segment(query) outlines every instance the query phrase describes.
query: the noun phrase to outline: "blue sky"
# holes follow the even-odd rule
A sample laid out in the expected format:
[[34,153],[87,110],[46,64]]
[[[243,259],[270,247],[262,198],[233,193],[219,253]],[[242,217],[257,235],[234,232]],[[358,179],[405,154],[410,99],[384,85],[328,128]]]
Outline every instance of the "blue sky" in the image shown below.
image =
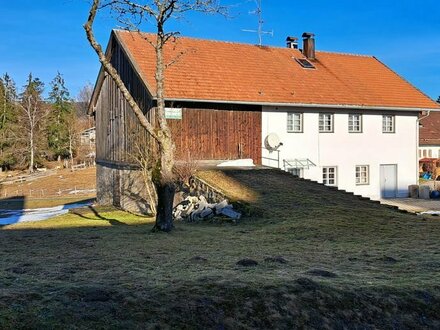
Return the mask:
[[[435,99],[440,95],[440,0],[415,1],[411,0],[351,0],[329,1],[262,0],[263,17],[265,22],[264,30],[274,30],[274,37],[264,37],[264,45],[284,46],[286,35],[299,36],[305,31],[316,33],[316,45],[318,50],[374,55],[429,96]],[[58,71],[62,72],[73,97],[86,82],[94,83],[99,69],[98,59],[86,41],[82,25],[87,17],[90,0],[0,0],[0,75],[8,71],[20,88],[30,71],[48,85]],[[256,8],[254,0],[224,0],[223,4],[232,4],[230,18],[193,14],[168,26],[171,30],[179,30],[184,36],[252,43],[257,43],[257,36],[241,29],[256,29],[257,17],[248,13]],[[98,15],[95,28],[98,40],[105,46],[112,28],[119,27],[108,12]]]

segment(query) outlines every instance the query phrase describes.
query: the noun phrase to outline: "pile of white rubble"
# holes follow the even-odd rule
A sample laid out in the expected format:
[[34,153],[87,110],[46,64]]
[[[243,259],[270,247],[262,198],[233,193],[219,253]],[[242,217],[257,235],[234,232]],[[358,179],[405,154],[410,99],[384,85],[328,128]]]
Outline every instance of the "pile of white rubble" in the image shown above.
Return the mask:
[[205,197],[203,195],[199,196],[187,196],[184,200],[174,207],[173,211],[173,215],[175,220],[181,220],[191,222],[193,222],[210,219],[217,215],[221,215],[226,216],[232,219],[236,220],[240,219],[241,215],[240,213],[234,210],[232,205],[228,204],[227,200],[223,200],[222,202],[218,203],[208,203]]

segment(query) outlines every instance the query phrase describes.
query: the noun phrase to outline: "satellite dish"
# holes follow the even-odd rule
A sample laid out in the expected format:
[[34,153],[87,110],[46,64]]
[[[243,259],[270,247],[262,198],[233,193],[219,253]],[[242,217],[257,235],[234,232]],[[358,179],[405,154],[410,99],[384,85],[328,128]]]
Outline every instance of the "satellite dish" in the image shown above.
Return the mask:
[[283,145],[280,141],[280,140],[279,136],[275,133],[270,133],[265,139],[265,146],[268,150],[272,151],[276,150],[282,145]]

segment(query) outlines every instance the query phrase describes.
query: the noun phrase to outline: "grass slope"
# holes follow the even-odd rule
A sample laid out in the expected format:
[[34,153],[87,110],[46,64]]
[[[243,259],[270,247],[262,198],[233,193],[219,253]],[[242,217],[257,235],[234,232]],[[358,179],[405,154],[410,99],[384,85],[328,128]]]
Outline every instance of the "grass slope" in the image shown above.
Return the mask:
[[[200,177],[228,190],[249,204],[254,215],[235,225],[223,222],[195,224],[177,223],[175,231],[170,234],[151,234],[152,220],[109,209],[93,209],[77,211],[62,217],[38,223],[9,226],[0,231],[0,328],[12,329],[21,328],[130,328],[235,329],[308,327],[313,328],[440,328],[440,222],[435,218],[429,219],[400,213],[315,184],[308,183],[276,171],[260,171],[203,172]],[[237,265],[237,261],[248,257],[258,262],[256,266],[248,267]]]

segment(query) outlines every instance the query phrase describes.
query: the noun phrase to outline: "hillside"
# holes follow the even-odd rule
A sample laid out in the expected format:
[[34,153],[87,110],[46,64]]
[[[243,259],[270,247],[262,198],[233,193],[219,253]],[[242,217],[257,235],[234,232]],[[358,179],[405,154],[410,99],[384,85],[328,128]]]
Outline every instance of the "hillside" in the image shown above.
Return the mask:
[[199,173],[202,178],[230,191],[230,198],[243,199],[253,215],[233,224],[220,220],[204,223],[178,223],[171,234],[155,234],[150,232],[154,220],[109,209],[91,208],[46,221],[8,226],[0,230],[0,313],[0,328],[61,328],[68,325],[74,328],[180,328],[188,329],[347,328],[440,328],[440,290],[440,223],[437,218],[425,218],[400,212],[276,171],[261,171],[232,170]]

